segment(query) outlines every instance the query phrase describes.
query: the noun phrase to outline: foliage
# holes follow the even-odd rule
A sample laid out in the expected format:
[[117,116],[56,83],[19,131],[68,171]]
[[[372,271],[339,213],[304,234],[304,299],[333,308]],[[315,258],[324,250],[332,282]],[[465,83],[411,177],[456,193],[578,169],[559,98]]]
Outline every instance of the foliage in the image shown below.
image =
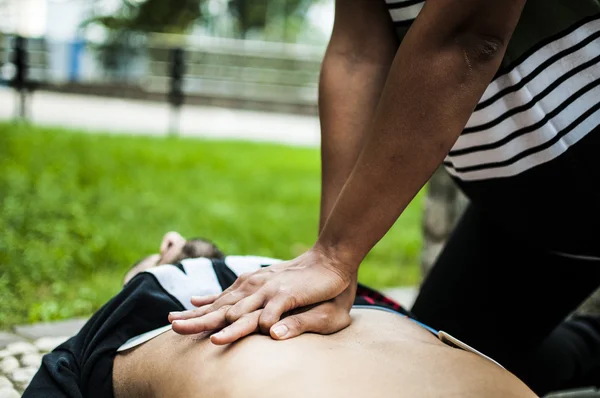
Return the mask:
[[295,41],[295,37],[301,28],[304,17],[312,5],[319,0],[229,0],[229,9],[236,22],[240,36],[244,37],[252,30],[266,30],[268,22],[269,10],[275,10],[270,13],[274,15],[270,24],[282,26],[283,35],[279,38],[289,42]]
[[[28,321],[50,320],[89,315],[119,289],[122,277],[131,264],[146,254],[156,252],[162,235],[169,230],[178,230],[185,236],[203,236],[214,240],[226,253],[263,255],[281,258],[291,258],[306,249],[315,240],[319,194],[319,150],[256,143],[204,141],[195,139],[123,136],[75,133],[61,130],[0,123],[0,303],[0,328]],[[379,287],[417,282],[421,238],[420,229],[421,199],[412,204],[395,227],[366,260],[361,268],[360,281]]]
[[146,45],[147,33],[185,34],[190,32],[195,25],[214,26],[214,20],[224,18],[233,22],[229,32],[233,37],[246,38],[253,32],[252,38],[258,38],[265,40],[295,42],[298,35],[306,25],[305,15],[313,4],[324,0],[223,0],[227,5],[225,15],[212,15],[208,6],[211,0],[180,0],[175,3],[168,0],[121,0],[121,5],[117,11],[108,15],[101,13],[90,17],[82,26],[84,30],[91,26],[102,26],[107,34],[105,42],[93,44],[99,59],[108,75],[114,78],[127,80],[130,69],[136,58],[143,54]]
[[116,14],[97,16],[86,23],[95,22],[101,24],[110,31],[122,31],[173,33],[181,34],[186,32],[192,25],[196,21],[202,16],[201,7],[201,3],[205,0],[179,0],[175,3],[167,0],[145,0],[141,2],[126,0],[122,0],[122,5]]
[[91,25],[99,25],[105,27],[108,34],[106,42],[95,45],[99,59],[107,72],[113,77],[127,79],[127,74],[131,63],[135,56],[139,56],[145,44],[144,33],[151,32],[182,34],[187,32],[195,22],[202,17],[201,4],[204,0],[179,0],[175,3],[167,0],[147,0],[141,1],[121,0],[121,6],[116,12],[109,15],[96,15],[88,19],[83,25],[84,29]]
[[94,23],[102,25],[112,34],[119,36],[119,32],[150,32],[183,34],[187,32],[197,23],[206,23],[208,18],[232,18],[237,29],[237,36],[244,39],[251,30],[264,31],[270,22],[269,17],[277,24],[281,24],[285,27],[281,39],[292,41],[298,32],[311,5],[322,0],[227,0],[228,15],[211,16],[203,12],[210,0],[180,0],[175,4],[168,0],[145,0],[141,1],[121,0],[122,4],[117,13],[109,15],[98,15],[88,20],[86,24]]

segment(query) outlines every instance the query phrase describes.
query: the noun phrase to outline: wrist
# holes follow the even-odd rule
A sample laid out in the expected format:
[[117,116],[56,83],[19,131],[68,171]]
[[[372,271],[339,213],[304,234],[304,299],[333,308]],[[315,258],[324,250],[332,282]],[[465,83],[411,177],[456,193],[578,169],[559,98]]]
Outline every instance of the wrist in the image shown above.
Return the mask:
[[355,283],[357,279],[358,269],[362,260],[362,257],[344,245],[338,244],[330,244],[320,239],[318,239],[312,249],[327,260],[326,262],[333,268],[341,273],[346,280],[351,283]]

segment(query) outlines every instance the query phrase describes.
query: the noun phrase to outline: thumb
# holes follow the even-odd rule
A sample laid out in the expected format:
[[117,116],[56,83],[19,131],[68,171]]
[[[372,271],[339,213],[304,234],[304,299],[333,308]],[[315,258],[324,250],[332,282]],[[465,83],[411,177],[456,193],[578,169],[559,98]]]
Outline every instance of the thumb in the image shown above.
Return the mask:
[[283,319],[272,326],[270,330],[271,337],[276,340],[286,340],[300,335],[304,333],[331,334],[335,333],[349,326],[351,322],[351,318],[348,312],[342,309],[338,309],[333,313],[319,306],[305,312],[289,316]]

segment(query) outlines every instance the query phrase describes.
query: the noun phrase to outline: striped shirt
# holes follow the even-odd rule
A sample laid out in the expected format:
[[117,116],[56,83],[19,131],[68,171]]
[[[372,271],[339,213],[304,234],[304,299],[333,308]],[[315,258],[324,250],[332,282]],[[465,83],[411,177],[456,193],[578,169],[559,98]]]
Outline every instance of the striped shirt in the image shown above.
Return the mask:
[[[255,256],[227,256],[224,260],[204,258],[194,258],[186,259],[175,265],[165,265],[151,268],[145,271],[153,275],[165,291],[170,295],[175,298],[187,309],[195,308],[190,302],[190,296],[207,296],[219,294],[231,286],[240,275],[258,270],[281,262],[281,260],[271,258]],[[375,305],[387,308],[400,314],[412,317],[412,315],[399,304],[390,298],[362,284],[358,284],[354,305]]]
[[[600,124],[600,68],[596,67],[600,59],[600,4],[596,1],[581,0],[570,2],[551,0],[529,1],[509,46],[503,67],[489,86],[462,134],[443,163],[453,176],[465,181],[514,176],[558,157]],[[402,38],[423,7],[425,1],[405,0],[388,0],[389,12]]]
[[[444,161],[445,167],[472,200],[489,207],[505,222],[519,225],[525,236],[534,234],[546,245],[555,248],[566,239],[557,229],[568,230],[575,240],[581,240],[584,227],[600,228],[600,189],[594,185],[600,180],[600,168],[596,157],[600,150],[600,66],[600,2],[596,0],[528,0],[506,52],[501,68],[485,92],[462,133]],[[409,0],[385,0],[398,35],[401,40],[423,8],[425,1]],[[590,241],[580,245],[569,244],[574,253],[598,253],[599,249],[589,249],[600,245]]]

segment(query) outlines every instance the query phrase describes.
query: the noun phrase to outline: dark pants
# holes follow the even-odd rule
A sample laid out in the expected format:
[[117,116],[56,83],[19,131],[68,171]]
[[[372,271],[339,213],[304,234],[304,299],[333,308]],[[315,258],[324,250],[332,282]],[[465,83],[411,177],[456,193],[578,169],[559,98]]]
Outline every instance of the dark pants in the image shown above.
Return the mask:
[[419,320],[437,329],[444,330],[492,357],[523,380],[539,394],[554,390],[600,381],[599,374],[594,379],[593,372],[600,370],[600,326],[592,319],[575,319],[563,322],[568,315],[573,310],[600,285],[600,261],[577,260],[546,252],[539,247],[517,239],[513,233],[494,222],[482,211],[470,205],[424,284],[412,311]]

